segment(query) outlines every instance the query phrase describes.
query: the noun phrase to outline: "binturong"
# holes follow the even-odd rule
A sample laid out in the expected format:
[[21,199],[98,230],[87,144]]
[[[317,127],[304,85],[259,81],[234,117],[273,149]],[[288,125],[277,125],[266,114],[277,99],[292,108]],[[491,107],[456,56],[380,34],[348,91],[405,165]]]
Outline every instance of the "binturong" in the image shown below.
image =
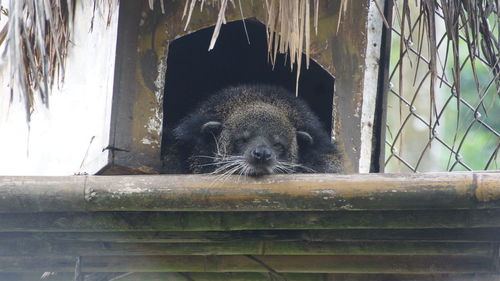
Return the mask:
[[164,161],[164,173],[208,173],[230,175],[260,176],[269,174],[290,173],[337,173],[342,171],[342,157],[317,117],[304,101],[283,88],[269,85],[253,84],[226,88],[216,93],[200,105],[177,125],[168,136],[172,145],[167,149]]

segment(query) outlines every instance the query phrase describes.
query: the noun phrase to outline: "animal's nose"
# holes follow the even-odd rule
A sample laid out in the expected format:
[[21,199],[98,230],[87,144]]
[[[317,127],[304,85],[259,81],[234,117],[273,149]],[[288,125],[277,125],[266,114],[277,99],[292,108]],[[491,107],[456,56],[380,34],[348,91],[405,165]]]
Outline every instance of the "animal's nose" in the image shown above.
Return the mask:
[[268,147],[264,146],[259,146],[252,151],[252,156],[255,160],[262,161],[266,161],[270,160],[272,156],[272,152]]

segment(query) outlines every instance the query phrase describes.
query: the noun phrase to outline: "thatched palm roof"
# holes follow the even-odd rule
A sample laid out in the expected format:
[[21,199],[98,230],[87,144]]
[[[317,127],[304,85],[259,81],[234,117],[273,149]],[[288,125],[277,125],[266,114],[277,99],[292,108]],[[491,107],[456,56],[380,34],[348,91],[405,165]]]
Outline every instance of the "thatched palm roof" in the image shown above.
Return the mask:
[[[49,0],[45,1],[27,0],[10,0],[8,7],[1,7],[9,19],[7,36],[0,30],[0,44],[6,45],[5,55],[8,61],[11,87],[14,92],[24,97],[28,121],[33,107],[33,101],[35,93],[39,95],[44,104],[48,104],[50,89],[55,80],[64,78],[64,60],[71,35],[75,0]],[[411,43],[417,45],[421,52],[424,43],[430,51],[431,95],[433,95],[438,67],[445,68],[447,62],[438,62],[438,46],[443,42],[436,42],[436,27],[435,14],[440,14],[444,19],[448,36],[449,53],[455,67],[454,74],[457,78],[455,90],[460,96],[459,75],[460,68],[459,43],[459,31],[465,30],[467,35],[468,54],[473,60],[478,52],[482,52],[495,77],[497,89],[500,85],[499,44],[493,32],[496,24],[498,29],[500,14],[498,0],[468,0],[458,1],[436,0],[422,0],[418,2],[406,1],[393,2],[403,6],[402,13],[396,11],[395,20],[399,22],[407,22],[422,31],[418,37],[407,41],[402,37],[401,46],[406,46]],[[309,49],[311,21],[317,31],[318,5],[319,0],[286,1],[268,0],[254,5],[266,5],[268,12],[267,22],[268,48],[271,61],[276,57],[277,52],[288,53],[292,67],[296,63],[299,70],[301,62],[299,58],[303,52],[309,57]],[[216,0],[215,4],[221,7],[210,47],[212,49],[221,27],[225,20],[224,15],[229,1],[235,9],[242,8],[234,0]],[[185,19],[187,27],[195,7],[204,5],[205,0],[186,0],[185,9]],[[166,7],[164,1],[148,0],[152,9],[155,5],[164,11]],[[419,9],[418,21],[413,25],[409,13],[415,9]],[[100,5],[108,5],[116,0],[108,0],[104,1],[94,0],[94,9]],[[341,0],[340,10],[348,9],[348,0]],[[431,105],[435,102],[431,97]],[[491,20],[496,16],[497,20]]]

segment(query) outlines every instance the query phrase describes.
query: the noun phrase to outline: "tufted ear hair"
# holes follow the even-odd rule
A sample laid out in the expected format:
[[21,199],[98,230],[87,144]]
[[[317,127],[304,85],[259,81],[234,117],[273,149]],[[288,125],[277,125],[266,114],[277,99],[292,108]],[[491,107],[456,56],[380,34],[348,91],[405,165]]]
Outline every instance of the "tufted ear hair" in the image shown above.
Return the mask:
[[313,138],[308,132],[302,131],[297,131],[297,140],[300,146],[301,144],[310,146],[314,143],[314,139]]
[[176,140],[181,142],[188,143],[192,143],[196,142],[199,138],[204,136],[205,134],[216,133],[220,132],[220,128],[222,127],[221,123],[214,118],[214,116],[199,113],[195,113],[190,115],[181,121],[178,126],[173,129],[172,133]]
[[219,134],[222,128],[222,123],[218,121],[209,121],[207,122],[201,126],[201,133],[204,134],[211,134],[215,135]]

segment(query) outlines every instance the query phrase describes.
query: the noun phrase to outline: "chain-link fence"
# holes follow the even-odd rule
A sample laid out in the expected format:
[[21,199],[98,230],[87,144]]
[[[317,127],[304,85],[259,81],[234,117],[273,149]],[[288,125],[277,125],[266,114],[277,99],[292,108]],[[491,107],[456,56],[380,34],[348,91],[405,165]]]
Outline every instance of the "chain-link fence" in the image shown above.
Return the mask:
[[461,1],[427,0],[416,1],[400,0],[392,0],[394,7],[392,18],[392,41],[387,112],[385,172],[404,172],[477,170],[500,169],[498,153],[500,144],[500,51],[500,21],[497,1]]

